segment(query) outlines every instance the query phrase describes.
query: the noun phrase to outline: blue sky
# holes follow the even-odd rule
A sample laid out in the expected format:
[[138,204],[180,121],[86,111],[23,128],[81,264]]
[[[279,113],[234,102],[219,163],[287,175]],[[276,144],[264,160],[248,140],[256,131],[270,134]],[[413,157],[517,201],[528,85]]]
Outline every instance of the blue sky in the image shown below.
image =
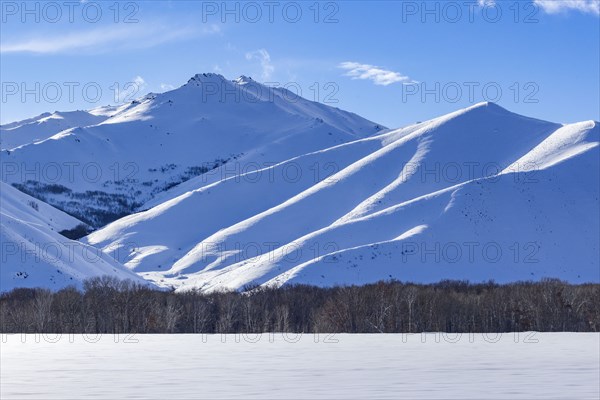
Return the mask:
[[0,79],[2,83],[1,123],[30,117],[46,111],[84,109],[118,102],[153,91],[158,93],[183,84],[197,72],[218,72],[231,79],[243,74],[264,82],[278,82],[308,98],[343,108],[392,128],[443,114],[488,99],[516,112],[561,123],[600,118],[600,20],[597,0],[467,1],[433,1],[253,2],[205,2],[195,1],[145,2],[26,2],[2,2]]

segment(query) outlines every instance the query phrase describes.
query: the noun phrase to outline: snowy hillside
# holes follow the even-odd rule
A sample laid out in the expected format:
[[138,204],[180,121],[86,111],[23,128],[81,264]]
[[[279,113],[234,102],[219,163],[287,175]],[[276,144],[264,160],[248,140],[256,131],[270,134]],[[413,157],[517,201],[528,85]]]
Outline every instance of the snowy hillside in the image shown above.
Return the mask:
[[83,127],[100,123],[107,119],[108,115],[96,115],[91,111],[73,111],[71,112],[65,112],[45,113],[33,118],[0,126],[0,149],[5,150],[11,150],[26,144],[39,142],[47,139],[62,131],[76,127]]
[[57,232],[72,229],[83,223],[77,219],[59,210],[26,194],[21,192],[7,184],[0,182],[0,192],[2,195],[0,205],[2,208],[2,215],[10,215],[11,217],[20,219]]
[[482,103],[430,121],[300,155],[261,170],[224,177],[210,172],[160,195],[163,202],[146,211],[120,219],[85,238],[87,243],[118,254],[119,261],[157,284],[182,290],[197,288],[205,290],[241,289],[248,285],[302,283],[325,285],[365,283],[390,278],[428,282],[451,279],[507,281],[551,277],[577,282],[599,281],[599,126],[593,120],[565,126],[520,116],[491,103]]
[[306,153],[323,149],[375,134],[384,128],[354,114],[298,97],[284,89],[267,87],[244,76],[232,81],[216,74],[197,74],[180,88],[161,94],[150,94],[118,108],[101,108],[77,114],[77,118],[67,119],[67,113],[55,114],[2,127],[3,148],[13,148],[2,153],[3,180],[97,227],[137,210],[157,195],[189,179],[208,172],[229,174],[261,168]]
[[73,229],[82,224],[82,222],[42,202],[27,195],[0,181],[0,245],[1,249],[0,292],[17,287],[42,287],[57,289],[70,285],[81,286],[83,280],[96,276],[108,275],[144,283],[142,279],[93,247],[66,238],[57,232]]

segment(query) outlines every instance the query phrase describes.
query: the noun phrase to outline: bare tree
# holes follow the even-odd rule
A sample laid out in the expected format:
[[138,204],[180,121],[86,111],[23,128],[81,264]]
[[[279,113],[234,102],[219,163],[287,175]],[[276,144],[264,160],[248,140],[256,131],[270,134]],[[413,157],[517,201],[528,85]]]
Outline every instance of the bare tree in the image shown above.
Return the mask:
[[50,321],[51,315],[51,310],[53,299],[53,295],[51,291],[46,289],[40,289],[36,291],[33,303],[34,319],[35,328],[37,332],[46,332]]
[[407,332],[430,331],[463,332],[499,332],[532,330],[545,331],[585,331],[598,332],[600,328],[600,284],[572,285],[555,280],[498,285],[491,282],[479,284],[447,281],[426,285],[395,282],[381,282],[369,285],[329,288],[306,286],[289,286],[275,289],[255,288],[246,293],[226,292],[208,294],[199,292],[177,293],[154,290],[129,282],[123,282],[110,278],[95,278],[85,283],[82,291],[72,287],[53,292],[46,289],[16,289],[0,295],[0,331],[8,333],[54,332],[59,333],[117,333],[128,332],[151,333],[255,333],[265,331],[298,332]]

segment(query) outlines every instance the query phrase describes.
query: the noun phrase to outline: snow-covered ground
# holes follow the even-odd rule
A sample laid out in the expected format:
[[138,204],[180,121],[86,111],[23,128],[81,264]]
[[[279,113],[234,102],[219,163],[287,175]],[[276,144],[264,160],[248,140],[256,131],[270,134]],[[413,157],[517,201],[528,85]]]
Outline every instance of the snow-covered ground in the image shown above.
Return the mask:
[[401,398],[448,399],[598,399],[600,395],[600,336],[596,333],[536,333],[498,334],[356,335],[337,334],[330,336],[265,334],[261,336],[179,335],[87,336],[40,337],[15,335],[3,336],[1,345],[0,394],[1,399],[47,399],[64,398],[95,399],[174,398],[179,399],[258,398],[397,399]]

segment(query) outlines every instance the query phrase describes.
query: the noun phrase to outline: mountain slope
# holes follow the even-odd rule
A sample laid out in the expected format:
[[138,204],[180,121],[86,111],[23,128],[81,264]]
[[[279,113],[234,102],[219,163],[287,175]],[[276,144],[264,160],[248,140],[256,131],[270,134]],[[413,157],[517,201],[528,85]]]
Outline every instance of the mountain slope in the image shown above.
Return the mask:
[[303,154],[369,136],[380,131],[381,127],[356,115],[295,96],[285,89],[270,88],[245,77],[230,81],[217,74],[197,74],[180,88],[161,94],[150,94],[118,109],[96,110],[95,116],[105,119],[98,124],[65,129],[40,142],[26,144],[3,154],[4,173],[2,179],[24,191],[76,216],[97,227],[137,210],[158,194],[193,177],[215,171],[226,174],[257,169]]
[[[444,279],[468,279],[474,281],[484,281],[491,279],[501,282],[520,280],[536,280],[546,277],[555,277],[574,282],[600,282],[598,265],[599,237],[598,189],[591,184],[592,179],[599,179],[598,172],[598,146],[594,149],[548,169],[540,170],[535,173],[536,184],[527,181],[531,178],[524,173],[513,173],[471,182],[382,212],[341,226],[338,231],[320,233],[334,238],[343,237],[346,231],[372,232],[373,243],[345,244],[341,250],[303,263],[273,278],[268,284],[314,283],[321,284],[359,284],[385,278],[390,278],[431,283]],[[382,227],[411,219],[414,227],[397,236],[398,231],[382,231]],[[580,179],[572,179],[583,168],[590,168],[591,175]],[[233,277],[222,275],[219,279],[232,287]],[[323,240],[323,235],[310,240]],[[271,263],[268,267],[272,271],[275,265]],[[236,275],[242,275],[244,271],[236,271]],[[254,270],[261,269],[256,264]]]
[[[185,289],[198,288],[205,290],[238,289],[255,284],[311,283],[321,285],[362,283],[391,278],[428,281],[446,278],[481,280],[535,279],[548,276],[577,281],[599,281],[598,273],[598,125],[592,121],[564,126],[516,115],[490,103],[484,103],[423,123],[306,154],[261,170],[218,179],[200,176],[162,195],[164,202],[144,212],[123,218],[88,236],[85,242],[106,249],[119,249],[119,261],[160,285]],[[490,252],[498,248],[505,257],[495,261],[489,254],[472,261],[464,256],[473,248]],[[451,262],[445,251],[460,250],[462,255]]]
[[74,228],[83,223],[73,217],[23,193],[0,181],[0,246],[2,250],[0,273],[0,293],[16,287],[42,287],[57,289],[70,285],[81,286],[84,280],[92,277],[108,275],[123,279],[128,279],[144,284],[148,283],[116,262],[110,257],[92,247],[61,236],[58,232]]
[[20,146],[45,140],[62,131],[76,127],[83,127],[100,123],[107,119],[108,115],[96,115],[92,112],[84,111],[73,111],[71,112],[62,112],[46,113],[30,119],[0,126],[0,149],[5,150],[11,150]]
[[75,228],[83,222],[61,211],[26,194],[21,192],[7,184],[0,182],[0,204],[2,208],[3,215],[6,214],[14,218],[33,223],[44,228],[58,232]]

